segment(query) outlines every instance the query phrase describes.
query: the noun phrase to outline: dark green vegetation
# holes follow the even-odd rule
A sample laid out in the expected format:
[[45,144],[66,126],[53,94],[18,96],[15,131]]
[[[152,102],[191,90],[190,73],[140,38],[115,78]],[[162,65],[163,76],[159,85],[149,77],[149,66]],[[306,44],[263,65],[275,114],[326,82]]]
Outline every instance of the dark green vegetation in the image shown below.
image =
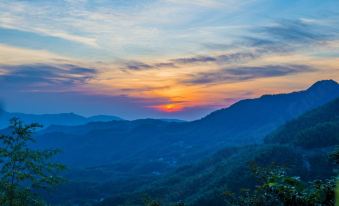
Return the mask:
[[12,119],[9,130],[6,134],[0,135],[0,197],[0,205],[5,206],[43,205],[42,201],[36,194],[36,192],[46,189],[61,182],[62,179],[57,175],[57,172],[63,169],[63,165],[56,163],[50,160],[59,152],[56,150],[34,150],[29,147],[29,144],[33,141],[32,132],[41,125],[35,124],[25,125],[17,119]]
[[310,112],[308,112],[297,119],[289,122],[266,138],[265,141],[267,143],[277,143],[281,144],[292,143],[293,145],[301,147],[306,149],[321,148],[334,145],[339,144],[339,117],[338,113],[339,109],[339,104],[338,100],[336,100],[324,106]]
[[[106,199],[98,205],[141,205],[145,195],[152,197],[164,205],[172,205],[181,200],[187,205],[201,206],[206,205],[266,205],[288,205],[333,205],[334,193],[335,162],[337,161],[338,152],[333,152],[338,143],[337,136],[339,132],[338,126],[339,108],[339,98],[325,105],[309,112],[289,122],[276,130],[265,138],[266,144],[231,148],[225,149],[198,163],[182,167],[150,184],[139,187],[132,193],[119,194]],[[335,139],[324,144],[318,130],[314,129],[320,125],[337,125],[328,130],[324,128],[323,133]],[[269,167],[273,164],[281,167],[271,169],[259,169]],[[253,162],[257,169],[253,174]],[[292,137],[281,141],[281,137]],[[299,133],[303,134],[301,142],[300,139]],[[319,144],[314,140],[319,137]]]
[[278,206],[304,206],[327,205],[335,205],[335,178],[323,180],[316,180],[307,182],[303,182],[299,177],[293,176],[288,176],[286,170],[278,167],[272,168],[260,168],[254,167],[253,171],[259,184],[254,191],[244,189],[238,196],[233,193],[225,193],[225,200],[227,205],[238,206],[250,205],[253,206],[269,206],[273,205]]

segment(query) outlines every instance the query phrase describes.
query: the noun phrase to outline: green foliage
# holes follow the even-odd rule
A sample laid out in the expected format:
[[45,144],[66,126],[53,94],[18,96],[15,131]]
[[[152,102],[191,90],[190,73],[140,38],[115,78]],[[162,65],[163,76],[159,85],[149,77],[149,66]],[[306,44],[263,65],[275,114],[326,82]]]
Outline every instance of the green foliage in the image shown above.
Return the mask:
[[236,149],[225,149],[225,151],[221,151],[207,159],[181,168],[170,174],[162,177],[155,181],[146,183],[144,187],[138,189],[138,191],[129,190],[126,196],[117,195],[115,199],[107,199],[102,202],[106,203],[98,205],[128,205],[127,203],[133,203],[129,205],[142,205],[139,200],[145,193],[161,201],[162,205],[168,206],[179,200],[184,200],[186,205],[197,206],[216,206],[225,205],[225,198],[222,193],[226,190],[237,194],[240,193],[245,194],[246,190],[241,188],[254,189],[257,182],[255,177],[248,166],[248,162],[254,162],[259,166],[264,168],[270,166],[273,162],[277,165],[288,167],[289,176],[299,176],[305,181],[309,181],[317,179],[327,179],[334,175],[333,170],[334,166],[328,161],[328,150],[300,150],[291,145],[273,145],[263,144],[265,145],[243,147]]
[[307,182],[303,182],[299,177],[291,176],[287,175],[286,170],[280,167],[262,168],[254,166],[253,171],[260,185],[254,190],[244,190],[238,197],[232,193],[225,193],[227,202],[229,205],[238,206],[251,206],[249,205],[260,206],[278,205],[285,206],[305,206],[328,205],[334,205],[335,201],[335,179],[321,180],[316,180]]
[[339,99],[337,99],[321,107],[306,113],[298,118],[289,122],[283,126],[278,129],[270,135],[265,138],[265,143],[277,143],[290,144],[304,148],[309,149],[317,148],[321,148],[331,146],[339,144]]
[[[162,205],[159,201],[153,200],[152,199],[148,197],[148,199],[147,197],[144,201],[144,205],[147,206],[160,206]],[[171,205],[172,206],[185,206],[185,203],[181,201],[180,201],[176,203]]]
[[334,164],[339,164],[339,146],[336,146],[335,150],[334,151],[330,153],[329,157],[336,163]]
[[11,125],[9,135],[5,134],[0,135],[0,201],[0,205],[6,206],[41,205],[44,203],[36,196],[36,191],[49,189],[48,188],[61,182],[62,178],[57,175],[57,172],[64,169],[63,165],[50,161],[59,152],[56,150],[37,150],[31,149],[30,144],[35,142],[32,136],[35,129],[42,126],[38,124],[34,124],[24,125],[19,119],[14,118],[10,121]]
[[305,129],[301,129],[296,136],[295,140],[293,142],[294,145],[300,146],[304,148],[318,148],[331,146],[335,145],[339,143],[339,121],[332,121],[334,122],[319,123],[312,127],[307,128]]
[[146,200],[145,202],[145,206],[161,206],[161,205],[158,201],[152,200]]

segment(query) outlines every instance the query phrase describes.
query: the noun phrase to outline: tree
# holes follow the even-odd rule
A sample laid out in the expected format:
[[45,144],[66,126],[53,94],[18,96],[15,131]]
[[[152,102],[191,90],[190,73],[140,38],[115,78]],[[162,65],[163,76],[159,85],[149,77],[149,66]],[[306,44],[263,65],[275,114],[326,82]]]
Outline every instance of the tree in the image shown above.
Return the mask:
[[40,205],[42,201],[37,196],[36,192],[49,189],[52,186],[61,183],[62,179],[57,173],[64,169],[64,165],[52,161],[52,158],[60,151],[56,150],[33,150],[30,144],[34,143],[34,139],[32,138],[33,132],[38,128],[43,126],[35,123],[26,125],[16,117],[10,120],[9,132],[0,135],[0,205],[5,206]]
[[252,168],[255,175],[260,184],[254,191],[249,190],[243,191],[243,194],[237,196],[232,193],[225,193],[228,205],[239,206],[263,206],[267,205],[288,206],[306,206],[329,205],[334,205],[335,201],[335,179],[321,180],[316,180],[308,182],[304,182],[298,177],[287,175],[286,169],[279,167],[262,168],[258,167]]

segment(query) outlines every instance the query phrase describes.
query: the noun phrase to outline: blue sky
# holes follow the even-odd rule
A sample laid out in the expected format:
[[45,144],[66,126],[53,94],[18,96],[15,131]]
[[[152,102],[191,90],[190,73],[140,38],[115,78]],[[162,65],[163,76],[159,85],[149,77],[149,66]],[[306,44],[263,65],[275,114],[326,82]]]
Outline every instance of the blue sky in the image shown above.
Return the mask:
[[338,79],[339,37],[339,0],[249,0],[245,1],[227,0],[222,1],[212,0],[118,0],[114,1],[104,0],[93,1],[85,0],[26,1],[0,0],[0,97],[7,110],[34,113],[76,112],[85,115],[100,114],[114,114],[130,119],[146,117],[162,117],[191,119],[198,118],[215,109],[226,106],[240,99],[255,97],[262,94],[285,92],[305,88],[314,81],[321,79]]

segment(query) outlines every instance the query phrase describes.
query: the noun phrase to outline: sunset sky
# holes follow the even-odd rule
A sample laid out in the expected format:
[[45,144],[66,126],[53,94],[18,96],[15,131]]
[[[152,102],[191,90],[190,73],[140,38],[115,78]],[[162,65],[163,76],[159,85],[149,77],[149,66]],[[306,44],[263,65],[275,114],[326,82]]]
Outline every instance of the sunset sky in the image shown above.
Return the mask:
[[225,107],[241,99],[257,97],[264,94],[287,92],[305,89],[317,80],[332,79],[339,81],[339,0],[333,0],[155,0],[56,0],[52,1],[36,0],[0,0],[0,100],[6,111],[32,113],[49,113],[72,112],[84,115],[105,114],[117,115],[127,119],[144,118],[179,118],[189,120],[199,118],[218,108]]

